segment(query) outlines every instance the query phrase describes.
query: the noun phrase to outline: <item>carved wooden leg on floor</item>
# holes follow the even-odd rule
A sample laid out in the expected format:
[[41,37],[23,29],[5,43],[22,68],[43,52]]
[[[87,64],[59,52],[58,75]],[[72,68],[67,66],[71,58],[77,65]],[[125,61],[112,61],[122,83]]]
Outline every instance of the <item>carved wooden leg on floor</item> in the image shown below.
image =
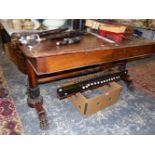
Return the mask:
[[27,59],[27,72],[29,85],[28,90],[28,97],[27,101],[28,105],[32,108],[35,108],[37,112],[40,122],[40,128],[43,129],[47,129],[48,127],[48,125],[46,117],[45,111],[43,107],[43,98],[40,94],[40,88],[39,88],[35,73],[31,65]]
[[124,76],[122,80],[126,83],[126,84],[128,88],[130,91],[134,91],[134,87],[132,79],[128,73],[125,77]]
[[[122,77],[122,79],[126,84],[128,88],[130,91],[134,91],[134,86],[132,80],[132,79],[128,73],[126,76]],[[123,62],[119,63],[119,70],[122,71],[126,70],[126,63],[128,62],[125,61],[121,61]]]

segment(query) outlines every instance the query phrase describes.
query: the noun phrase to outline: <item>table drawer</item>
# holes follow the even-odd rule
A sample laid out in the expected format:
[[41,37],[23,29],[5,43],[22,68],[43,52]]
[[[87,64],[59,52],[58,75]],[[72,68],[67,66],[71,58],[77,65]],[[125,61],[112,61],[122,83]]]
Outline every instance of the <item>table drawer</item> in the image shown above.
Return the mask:
[[130,59],[135,57],[139,57],[147,55],[150,55],[153,51],[153,46],[147,45],[145,46],[137,47],[133,47],[121,49],[118,49],[113,51],[113,61],[117,61],[126,59]]
[[35,67],[39,75],[40,74],[44,74],[51,73],[68,70],[77,68],[89,66],[98,64],[107,63],[112,61],[112,51],[108,51],[108,50],[106,51],[99,51],[80,53],[68,54],[55,56],[40,58],[38,58],[36,63],[34,64],[36,65]]

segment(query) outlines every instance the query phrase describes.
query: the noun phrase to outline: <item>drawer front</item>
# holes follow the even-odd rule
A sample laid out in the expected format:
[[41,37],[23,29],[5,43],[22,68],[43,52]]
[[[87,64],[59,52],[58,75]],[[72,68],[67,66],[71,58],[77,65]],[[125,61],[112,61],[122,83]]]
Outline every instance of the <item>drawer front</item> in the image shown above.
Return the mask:
[[153,46],[151,45],[145,45],[147,46],[135,47],[131,47],[122,49],[114,50],[113,53],[113,61],[117,61],[127,59],[131,59],[136,57],[140,57],[144,56],[149,55],[153,52]]
[[78,53],[73,54],[61,55],[48,57],[40,58],[37,59],[36,67],[38,74],[42,74],[51,73],[68,70],[77,68],[89,66],[98,64],[107,63],[112,61],[112,51],[96,51],[92,52]]

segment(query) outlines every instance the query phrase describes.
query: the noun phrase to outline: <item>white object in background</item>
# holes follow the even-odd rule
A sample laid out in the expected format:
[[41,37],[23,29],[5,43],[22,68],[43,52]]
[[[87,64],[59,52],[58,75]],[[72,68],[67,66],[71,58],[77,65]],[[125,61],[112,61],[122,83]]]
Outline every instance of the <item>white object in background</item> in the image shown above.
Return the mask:
[[39,28],[40,27],[40,23],[36,20],[34,19],[30,20],[34,23],[34,25],[33,29],[35,30]]
[[0,19],[0,22],[4,28],[7,32],[10,37],[13,33],[31,32],[42,32],[46,30],[35,30],[40,26],[40,22],[39,24],[38,22],[33,20],[34,24],[35,25],[33,30],[27,30],[19,29],[19,30],[12,28],[9,26],[7,20],[9,19]]
[[64,25],[66,21],[66,19],[46,19],[45,21],[44,19],[43,25],[48,29],[56,29]]
[[12,19],[12,25],[15,30],[20,30],[21,28],[21,24],[22,24],[20,19]]

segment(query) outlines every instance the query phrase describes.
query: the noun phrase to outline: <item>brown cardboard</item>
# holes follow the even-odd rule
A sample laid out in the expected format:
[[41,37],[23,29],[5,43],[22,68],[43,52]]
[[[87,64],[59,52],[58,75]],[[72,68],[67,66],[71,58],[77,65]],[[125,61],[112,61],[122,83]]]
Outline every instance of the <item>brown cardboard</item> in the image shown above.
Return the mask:
[[[77,93],[77,94],[72,96],[68,98],[75,107],[82,115],[87,116],[88,116],[95,113],[104,108],[113,104],[117,101],[118,98],[122,87],[117,83],[116,82],[112,82],[108,84],[110,85],[109,86],[107,85],[100,87],[96,89],[100,93],[95,96],[91,97],[85,97],[87,96],[83,94],[85,93]],[[92,89],[91,91],[93,91]]]

